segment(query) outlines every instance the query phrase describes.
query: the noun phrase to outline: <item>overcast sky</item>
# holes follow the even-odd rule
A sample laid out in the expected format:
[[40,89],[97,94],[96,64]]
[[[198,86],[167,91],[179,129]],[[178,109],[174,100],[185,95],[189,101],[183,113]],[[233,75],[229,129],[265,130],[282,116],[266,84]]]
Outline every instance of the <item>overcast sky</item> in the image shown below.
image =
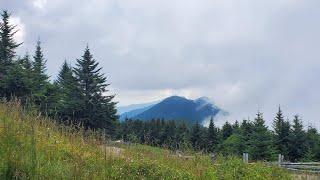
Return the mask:
[[301,115],[306,124],[316,124],[319,128],[320,78],[320,0],[199,0],[53,0],[0,0],[0,9],[7,9],[13,14],[12,22],[18,24],[20,31],[16,38],[25,43],[19,49],[19,54],[23,55],[26,51],[33,53],[36,40],[41,39],[48,65],[48,72],[54,79],[62,63],[65,59],[74,65],[75,59],[81,56],[86,45],[88,43],[96,60],[98,60],[108,78],[112,88],[111,92],[117,94],[116,98],[120,105],[153,101],[172,95],[177,95],[193,98],[208,96],[218,105],[231,113],[230,120],[236,119],[240,120],[249,117],[253,118],[258,109],[263,112],[266,119],[270,124],[280,103],[286,117],[291,119],[296,112]]

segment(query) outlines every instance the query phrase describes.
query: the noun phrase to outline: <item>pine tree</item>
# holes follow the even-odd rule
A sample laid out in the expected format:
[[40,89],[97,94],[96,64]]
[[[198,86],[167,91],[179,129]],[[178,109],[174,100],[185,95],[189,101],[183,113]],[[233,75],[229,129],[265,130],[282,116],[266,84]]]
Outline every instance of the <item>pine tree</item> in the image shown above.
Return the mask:
[[114,95],[108,95],[110,96],[103,95],[109,90],[105,89],[110,85],[106,83],[106,77],[100,73],[101,69],[102,68],[98,68],[98,63],[93,58],[88,47],[87,46],[81,59],[77,59],[77,66],[74,70],[76,79],[77,79],[79,86],[79,90],[81,94],[81,98],[79,100],[81,109],[80,118],[83,124],[87,128],[91,128],[95,129],[99,128],[106,129],[109,134],[113,134],[117,123],[118,118],[117,113],[115,106],[117,104],[113,101]]
[[271,134],[268,129],[265,125],[265,121],[264,121],[262,113],[258,112],[256,117],[253,123],[253,131],[250,139],[250,143],[249,152],[255,160],[270,160],[272,156],[273,151],[272,146],[272,138]]
[[287,121],[285,121],[280,107],[277,113],[273,123],[274,131],[274,141],[275,147],[278,152],[286,157],[288,156],[289,148],[289,143],[290,127],[290,123]]
[[291,161],[297,161],[301,160],[303,156],[307,149],[306,146],[306,134],[304,130],[303,131],[303,126],[301,121],[298,115],[295,115],[294,117],[293,124],[292,128],[290,132],[290,138],[289,157]]
[[209,152],[215,152],[217,150],[218,142],[219,142],[218,137],[218,133],[217,129],[214,124],[213,119],[212,117],[211,117],[208,129],[208,135],[207,140],[208,138],[208,148]]

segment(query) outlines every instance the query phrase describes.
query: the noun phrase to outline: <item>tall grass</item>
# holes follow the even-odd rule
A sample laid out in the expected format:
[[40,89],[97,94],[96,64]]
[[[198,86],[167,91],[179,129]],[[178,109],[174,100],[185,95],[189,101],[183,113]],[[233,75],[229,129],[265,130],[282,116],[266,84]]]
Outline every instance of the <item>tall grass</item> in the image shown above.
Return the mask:
[[209,157],[204,155],[194,155],[186,157],[180,157],[167,150],[141,145],[134,145],[130,146],[120,145],[108,145],[102,133],[91,131],[85,131],[78,127],[69,127],[58,124],[51,120],[41,116],[35,112],[23,110],[18,102],[8,102],[6,103],[0,103],[0,179],[289,179],[290,177],[286,171],[273,167],[269,167],[259,163],[252,165],[245,164],[240,160],[236,158],[219,158],[216,162],[221,165],[213,165]]

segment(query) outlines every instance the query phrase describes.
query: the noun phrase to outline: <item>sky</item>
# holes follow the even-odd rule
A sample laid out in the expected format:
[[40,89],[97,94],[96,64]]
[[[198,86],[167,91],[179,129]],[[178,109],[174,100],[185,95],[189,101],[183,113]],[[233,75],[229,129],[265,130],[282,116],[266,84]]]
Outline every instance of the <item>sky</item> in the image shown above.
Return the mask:
[[115,94],[119,105],[126,105],[156,101],[172,95],[178,95],[193,99],[202,96],[210,97],[216,104],[230,113],[229,121],[247,118],[253,119],[258,110],[264,113],[265,120],[270,125],[280,104],[287,119],[292,120],[294,114],[299,114],[306,125],[313,125],[320,128],[319,116],[320,90],[320,55],[320,0],[198,0],[67,0],[0,0],[0,9],[6,9],[12,13],[12,23],[17,24],[20,30],[16,36],[17,41],[25,43],[18,50],[18,54],[33,53],[37,38],[41,40],[47,63],[48,73],[54,80],[63,61],[67,60],[74,65],[77,58],[80,58],[87,43],[95,58],[100,64],[111,85],[110,93]]

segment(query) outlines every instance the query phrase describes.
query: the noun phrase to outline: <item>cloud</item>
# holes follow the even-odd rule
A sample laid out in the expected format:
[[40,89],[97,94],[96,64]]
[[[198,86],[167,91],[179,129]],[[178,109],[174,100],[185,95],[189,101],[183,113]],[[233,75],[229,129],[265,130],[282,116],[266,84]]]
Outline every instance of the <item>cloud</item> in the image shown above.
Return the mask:
[[44,9],[47,2],[47,0],[33,0],[33,6],[39,9],[43,10]]
[[12,25],[16,25],[18,27],[18,31],[16,33],[14,37],[16,42],[18,42],[19,43],[24,41],[25,33],[25,27],[24,22],[23,24],[20,18],[21,17],[17,17],[13,16],[10,20],[9,24],[10,23]]
[[320,16],[318,9],[320,2],[315,0],[306,1],[290,0],[263,0],[259,1],[251,0],[240,1],[234,0],[203,0],[197,1],[175,0],[135,0],[99,0],[87,1],[83,0],[27,1],[12,0],[0,2],[0,6],[6,8],[14,14],[24,26],[23,35],[24,45],[19,50],[21,54],[28,50],[32,52],[37,38],[41,38],[48,63],[48,73],[54,78],[61,64],[65,58],[75,64],[75,59],[81,56],[86,43],[89,43],[95,58],[99,61],[112,86],[112,92],[117,93],[117,100],[123,105],[157,100],[173,94],[194,98],[201,96],[209,96],[219,105],[231,113],[230,120],[253,117],[258,110],[262,111],[269,125],[280,103],[289,119],[296,113],[301,114],[307,123],[317,122],[320,85],[316,83],[320,74],[319,48],[320,36],[320,26],[317,22]]

